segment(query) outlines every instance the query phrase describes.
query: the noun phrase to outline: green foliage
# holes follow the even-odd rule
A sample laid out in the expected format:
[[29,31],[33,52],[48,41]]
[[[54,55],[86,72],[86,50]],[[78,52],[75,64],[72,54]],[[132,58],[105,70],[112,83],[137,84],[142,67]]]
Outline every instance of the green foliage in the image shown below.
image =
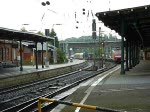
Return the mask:
[[65,53],[59,48],[57,50],[57,62],[59,63],[63,63],[67,60],[66,57]]
[[50,37],[55,37],[56,35],[56,34],[53,28],[52,28],[50,32],[50,36],[49,34]]
[[[74,37],[68,38],[64,41],[69,42],[93,42],[94,41],[92,37],[93,36],[83,36],[78,38]],[[119,39],[115,36],[111,35],[111,33],[108,37],[106,34],[102,36],[99,37],[101,38],[97,37],[95,41],[98,42],[99,40],[100,39],[104,41],[120,41],[120,39]]]
[[[94,54],[94,57],[97,58],[102,57],[102,54],[104,54],[104,49],[103,48],[99,46],[100,47],[91,47],[87,48],[89,47],[86,48],[78,49],[75,51],[73,52],[75,53],[79,53],[86,52],[92,54]],[[92,36],[81,36],[83,37],[76,38],[74,37],[66,39],[65,42],[94,42],[94,38],[93,40]],[[105,34],[103,35],[101,35],[99,39],[99,37],[96,38],[95,42],[110,41],[118,42],[122,40],[118,39],[115,35],[114,37],[112,34],[107,35]]]
[[39,31],[36,33],[42,36],[44,36],[44,33],[40,31]]

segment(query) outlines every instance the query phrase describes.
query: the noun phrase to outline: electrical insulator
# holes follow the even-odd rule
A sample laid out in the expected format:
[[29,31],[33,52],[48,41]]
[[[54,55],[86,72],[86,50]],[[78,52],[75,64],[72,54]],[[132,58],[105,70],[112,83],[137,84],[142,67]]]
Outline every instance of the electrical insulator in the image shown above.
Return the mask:
[[83,9],[83,15],[85,15],[85,9],[83,7],[82,11]]
[[46,5],[44,2],[40,3],[44,6]]
[[47,3],[45,4],[50,5],[50,2],[48,1],[45,2]]

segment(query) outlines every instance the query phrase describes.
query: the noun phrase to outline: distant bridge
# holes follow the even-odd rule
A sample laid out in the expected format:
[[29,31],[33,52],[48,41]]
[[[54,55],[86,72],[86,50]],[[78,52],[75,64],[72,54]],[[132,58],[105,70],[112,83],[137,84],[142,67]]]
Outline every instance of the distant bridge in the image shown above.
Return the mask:
[[105,52],[111,52],[113,48],[117,48],[115,47],[120,48],[121,46],[121,42],[110,41],[96,42],[70,42],[60,41],[60,46],[66,54],[69,54],[71,49],[73,53],[74,52],[78,49],[92,48],[96,48],[100,47],[101,44],[102,46],[102,42],[104,44],[105,48]]

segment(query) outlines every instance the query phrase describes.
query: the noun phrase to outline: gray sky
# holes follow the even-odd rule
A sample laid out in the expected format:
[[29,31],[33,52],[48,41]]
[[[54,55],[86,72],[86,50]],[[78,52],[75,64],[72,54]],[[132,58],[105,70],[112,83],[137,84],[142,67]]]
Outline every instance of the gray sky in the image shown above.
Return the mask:
[[[91,35],[91,27],[93,17],[91,12],[88,17],[88,10],[90,13],[92,9],[93,15],[97,12],[108,11],[109,9],[114,10],[125,8],[135,7],[137,6],[148,5],[150,4],[150,0],[49,0],[50,4],[50,5],[45,6],[45,7],[41,5],[41,2],[45,2],[48,0],[0,0],[0,12],[1,16],[0,21],[0,27],[4,27],[7,28],[20,30],[23,26],[24,27],[28,30],[35,30],[44,32],[44,29],[48,28],[49,29],[54,28],[60,40],[70,37],[78,37],[84,35]],[[101,30],[106,31],[106,33],[112,32],[110,30],[106,28],[97,20],[96,19],[97,25],[97,27],[102,27],[103,29]],[[83,13],[82,9],[84,8],[85,10],[85,15],[81,14]],[[42,21],[41,20],[44,13],[45,13],[45,15]],[[61,25],[54,25],[56,24],[63,24]],[[80,23],[76,23],[77,20]],[[24,24],[30,24],[28,25],[22,25]],[[77,25],[78,29],[75,29]],[[75,11],[76,13],[76,19],[75,16]]]

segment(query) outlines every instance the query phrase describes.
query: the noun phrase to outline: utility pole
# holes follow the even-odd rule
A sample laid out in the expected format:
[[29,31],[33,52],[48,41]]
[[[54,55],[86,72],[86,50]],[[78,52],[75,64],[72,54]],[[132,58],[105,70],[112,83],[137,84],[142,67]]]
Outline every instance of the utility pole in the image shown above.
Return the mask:
[[[94,40],[94,45],[96,42],[95,43],[96,40],[96,23],[95,19],[93,19],[92,24],[92,37]],[[97,67],[95,65],[95,47],[94,49],[94,62],[93,69],[96,70],[97,70]]]
[[57,63],[57,49],[55,44],[57,43],[55,42],[56,40],[55,41],[56,36],[54,36],[54,48],[53,55],[54,63]]

